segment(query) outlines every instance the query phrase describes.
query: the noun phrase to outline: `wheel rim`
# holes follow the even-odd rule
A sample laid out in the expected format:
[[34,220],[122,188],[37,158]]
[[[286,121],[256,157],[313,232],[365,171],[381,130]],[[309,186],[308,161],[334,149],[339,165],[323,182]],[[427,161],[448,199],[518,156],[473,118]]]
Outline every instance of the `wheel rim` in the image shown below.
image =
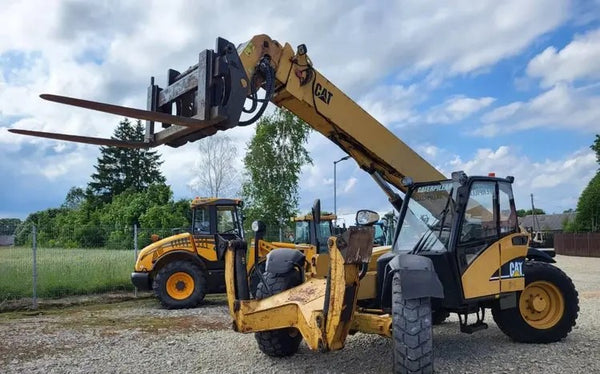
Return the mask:
[[558,288],[553,284],[545,281],[536,281],[529,284],[523,291],[519,299],[519,307],[521,315],[529,325],[537,329],[546,329],[551,328],[559,322],[564,313],[564,299],[562,294]]
[[194,290],[194,280],[190,274],[183,272],[178,272],[171,275],[167,280],[166,284],[166,288],[168,295],[174,299],[178,300],[182,300],[187,298],[191,296]]

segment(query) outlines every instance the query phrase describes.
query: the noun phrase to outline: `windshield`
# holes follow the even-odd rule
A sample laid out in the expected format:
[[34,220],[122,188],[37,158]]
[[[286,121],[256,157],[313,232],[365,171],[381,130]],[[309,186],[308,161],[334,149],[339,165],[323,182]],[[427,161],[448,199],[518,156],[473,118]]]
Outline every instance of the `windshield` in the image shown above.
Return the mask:
[[309,243],[309,226],[308,222],[302,221],[297,221],[296,224],[295,243]]
[[408,197],[408,204],[407,210],[401,225],[400,232],[393,246],[393,251],[417,253],[427,251],[446,251],[450,236],[450,229],[454,212],[455,204],[453,196],[453,185],[451,180],[416,187]]
[[[296,224],[295,243],[310,244],[310,229],[309,222],[305,221],[297,221]],[[326,241],[332,234],[331,225],[331,221],[321,221],[319,225],[319,238]]]
[[239,221],[236,208],[232,206],[218,206],[216,211],[217,217],[217,232],[220,234],[230,233],[239,235],[241,236],[239,228]]

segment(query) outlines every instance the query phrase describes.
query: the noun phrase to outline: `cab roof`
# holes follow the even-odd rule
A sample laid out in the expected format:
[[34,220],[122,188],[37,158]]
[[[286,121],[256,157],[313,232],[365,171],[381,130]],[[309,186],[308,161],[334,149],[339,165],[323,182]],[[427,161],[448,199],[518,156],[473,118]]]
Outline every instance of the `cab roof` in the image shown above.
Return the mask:
[[[312,214],[308,214],[308,215],[294,217],[290,219],[292,222],[307,221],[312,221]],[[320,218],[321,221],[332,221],[337,219],[336,215],[332,214],[328,215],[321,215]]]
[[210,198],[206,198],[196,197],[191,201],[190,205],[192,208],[200,206],[241,206],[243,205],[243,201],[241,199],[221,198],[216,198],[214,197]]

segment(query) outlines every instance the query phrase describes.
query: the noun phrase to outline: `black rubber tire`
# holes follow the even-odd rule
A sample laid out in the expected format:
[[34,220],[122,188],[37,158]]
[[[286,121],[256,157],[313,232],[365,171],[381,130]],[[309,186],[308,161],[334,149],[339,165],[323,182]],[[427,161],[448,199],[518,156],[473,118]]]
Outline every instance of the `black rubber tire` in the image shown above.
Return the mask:
[[252,267],[249,273],[249,290],[251,298],[256,298],[256,292],[261,279],[257,272],[260,270],[261,274],[265,272],[266,264],[266,260],[261,260]]
[[517,292],[517,307],[501,310],[498,303],[492,307],[492,314],[495,322],[503,333],[510,337],[514,341],[525,343],[550,343],[559,341],[566,337],[575,325],[579,310],[579,305],[578,294],[572,281],[562,270],[548,263],[533,261],[525,261],[523,270],[525,277],[525,286],[536,281],[545,281],[550,283],[557,287],[562,294],[565,305],[563,314],[559,321],[551,328],[543,329],[537,329],[528,324],[519,311],[519,299],[522,292]]
[[418,374],[433,373],[433,336],[432,319],[431,298],[427,297],[406,300],[402,297],[400,281],[400,276],[397,272],[393,277],[392,292],[392,327],[393,349],[393,368],[395,374],[420,373]]
[[[260,332],[254,334],[260,350],[269,356],[276,357],[284,357],[293,355],[297,352],[302,339],[301,333],[296,328],[286,328]],[[264,279],[267,285],[261,281],[258,285],[256,294],[256,298],[260,299],[277,294],[301,284],[302,280],[302,275],[299,269],[295,269],[285,274],[280,274],[264,273]]]
[[[158,271],[153,282],[153,289],[156,296],[162,305],[168,309],[175,309],[192,308],[196,307],[201,303],[205,296],[206,290],[206,278],[202,269],[196,264],[192,262],[183,260],[177,260],[167,264]],[[171,275],[178,272],[184,272],[190,275],[194,281],[194,290],[190,296],[180,300],[170,297],[167,291],[167,281]]]
[[432,313],[432,323],[435,327],[435,325],[439,325],[445,322],[446,319],[450,316],[449,312],[443,309],[439,310],[434,310]]

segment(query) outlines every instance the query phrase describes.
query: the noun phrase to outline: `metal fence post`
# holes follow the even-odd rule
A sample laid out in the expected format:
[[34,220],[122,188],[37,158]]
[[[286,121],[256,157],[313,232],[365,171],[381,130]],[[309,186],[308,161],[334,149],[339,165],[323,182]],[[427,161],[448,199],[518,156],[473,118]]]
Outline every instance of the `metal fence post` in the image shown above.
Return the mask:
[[38,308],[37,295],[37,234],[36,225],[34,224],[32,228],[32,239],[33,261],[33,288],[32,303],[32,307],[34,310]]
[[[137,224],[134,224],[134,231],[133,229],[134,237],[134,265],[137,260],[138,255],[138,237],[137,228],[138,230]],[[137,287],[134,287],[134,297],[137,297]]]

